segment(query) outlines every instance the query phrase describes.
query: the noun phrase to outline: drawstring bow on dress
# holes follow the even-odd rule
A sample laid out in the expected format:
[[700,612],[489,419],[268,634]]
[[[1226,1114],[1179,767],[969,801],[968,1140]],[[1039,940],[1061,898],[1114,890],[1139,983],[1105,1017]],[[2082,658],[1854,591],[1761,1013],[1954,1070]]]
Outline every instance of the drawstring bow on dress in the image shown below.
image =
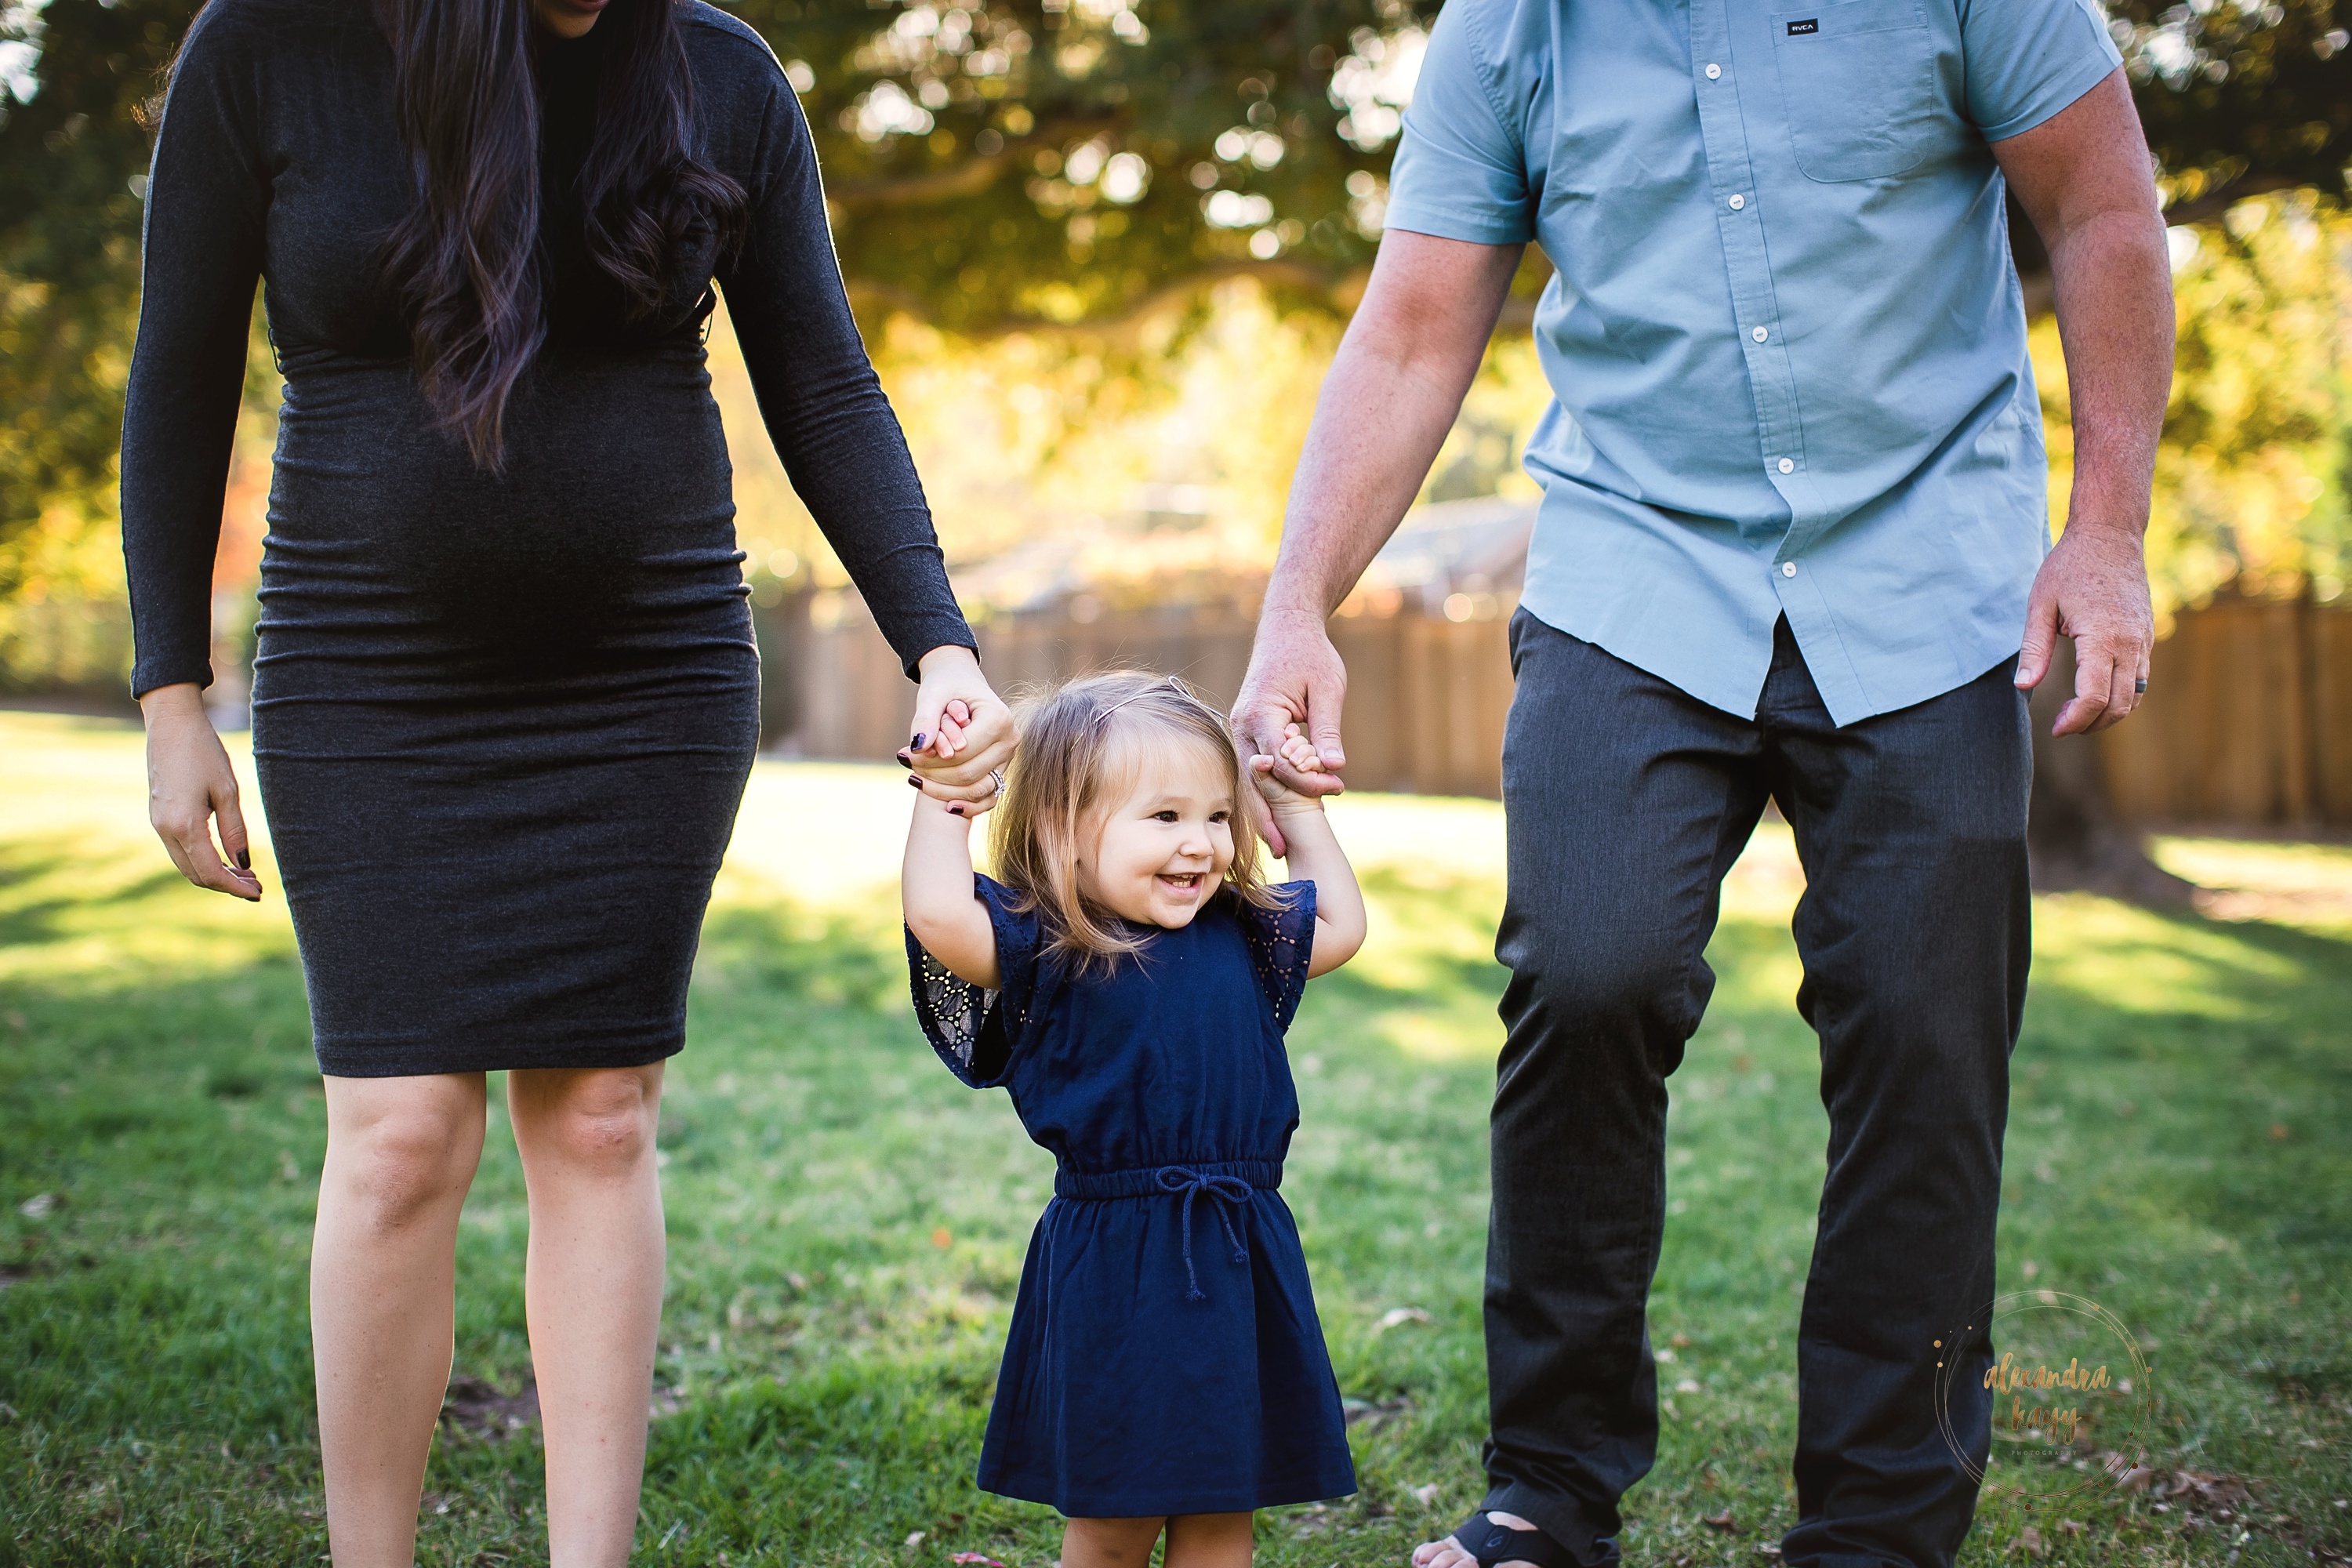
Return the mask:
[[1233,1248],[1233,1262],[1246,1263],[1248,1253],[1230,1216],[1229,1206],[1246,1203],[1254,1192],[1249,1183],[1234,1175],[1205,1173],[1185,1166],[1172,1165],[1160,1168],[1155,1177],[1162,1190],[1182,1195],[1181,1220],[1182,1255],[1188,1280],[1187,1300],[1199,1301],[1208,1298],[1199,1287],[1192,1252],[1192,1213],[1195,1201],[1204,1194],[1215,1201],[1214,1210]]

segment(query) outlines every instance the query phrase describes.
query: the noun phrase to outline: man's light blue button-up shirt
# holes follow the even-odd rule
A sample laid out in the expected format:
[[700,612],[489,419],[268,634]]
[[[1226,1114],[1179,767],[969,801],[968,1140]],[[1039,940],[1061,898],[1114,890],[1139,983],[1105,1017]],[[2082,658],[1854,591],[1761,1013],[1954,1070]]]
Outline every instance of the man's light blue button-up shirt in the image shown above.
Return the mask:
[[1545,489],[1521,602],[1528,611],[1728,712],[1752,716],[1766,676],[1775,620],[1785,614],[1833,720],[1841,724],[1908,706],[1967,683],[2019,649],[2031,580],[2048,545],[2046,464],[2020,289],[2008,252],[2003,184],[1989,144],[2037,126],[2112,72],[2120,58],[2095,9],[2076,0],[1447,0],[1433,33],[1391,175],[1387,226],[1470,242],[1538,243],[1558,270],[1536,310],[1535,341],[1556,399],[1529,443],[1526,467]]

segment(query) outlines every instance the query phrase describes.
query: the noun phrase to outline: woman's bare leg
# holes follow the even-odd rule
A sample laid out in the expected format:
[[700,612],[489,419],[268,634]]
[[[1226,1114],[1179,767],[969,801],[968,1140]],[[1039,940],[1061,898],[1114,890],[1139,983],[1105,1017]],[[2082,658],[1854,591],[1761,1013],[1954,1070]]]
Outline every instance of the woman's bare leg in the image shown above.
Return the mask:
[[1061,1568],[1147,1568],[1153,1547],[1169,1521],[1156,1517],[1120,1519],[1068,1519],[1066,1527]]
[[637,1512],[664,1282],[665,1235],[655,1151],[662,1065],[625,1068],[518,1070],[509,1074],[509,1105],[528,1186],[530,1217],[525,1303],[544,1429],[551,1568],[622,1568],[628,1559]]
[[419,1501],[435,1423],[448,1384],[454,1338],[454,1247],[459,1214],[481,1152],[487,1100],[482,1074],[454,1074],[386,1079],[325,1078],[330,1133],[317,1212],[311,1273],[312,1330],[331,1550],[337,1568],[411,1568]]
[[1162,1568],[1251,1568],[1254,1546],[1254,1512],[1230,1512],[1171,1517],[1167,1523],[1167,1544]]

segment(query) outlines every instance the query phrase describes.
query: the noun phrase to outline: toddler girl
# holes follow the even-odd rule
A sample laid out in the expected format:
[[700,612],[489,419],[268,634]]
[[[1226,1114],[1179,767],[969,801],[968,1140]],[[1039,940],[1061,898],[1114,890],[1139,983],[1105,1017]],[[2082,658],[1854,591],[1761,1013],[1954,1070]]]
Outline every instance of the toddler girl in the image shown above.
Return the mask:
[[[1356,880],[1316,800],[1276,783],[1270,757],[1238,760],[1223,720],[1175,679],[1117,673],[1071,682],[1029,715],[994,828],[998,880],[974,875],[968,839],[973,805],[924,796],[911,823],[901,884],[917,1013],[937,1053],[967,1085],[1006,1088],[1032,1138],[1056,1155],[1055,1195],[1033,1234],[976,1479],[984,1489],[1055,1506],[1068,1517],[1061,1568],[1141,1568],[1164,1528],[1167,1568],[1247,1568],[1255,1509],[1345,1495],[1355,1489],[1338,1391],[1321,1336],[1293,1217],[1276,1192],[1298,1109],[1282,1040],[1307,978],[1338,967],[1361,945],[1366,921]],[[1280,826],[1297,881],[1266,885],[1245,795],[1255,784]],[[1321,766],[1311,746],[1294,733],[1282,756],[1303,772]]]

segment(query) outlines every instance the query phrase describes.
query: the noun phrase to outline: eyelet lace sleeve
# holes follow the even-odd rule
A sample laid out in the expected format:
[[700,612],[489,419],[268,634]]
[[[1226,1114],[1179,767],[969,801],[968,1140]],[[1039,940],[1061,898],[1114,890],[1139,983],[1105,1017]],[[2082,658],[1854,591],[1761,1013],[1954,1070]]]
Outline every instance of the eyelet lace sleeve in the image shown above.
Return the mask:
[[949,1069],[970,1087],[987,1088],[1002,1083],[1030,1016],[1040,939],[1040,924],[1035,912],[1014,910],[1015,894],[985,876],[975,876],[975,895],[986,905],[994,929],[1001,987],[992,992],[960,979],[919,945],[910,930],[905,935],[916,1016],[930,1045]]
[[1314,934],[1317,889],[1312,881],[1294,881],[1271,889],[1285,900],[1280,909],[1266,910],[1244,903],[1240,906],[1240,917],[1260,986],[1274,1008],[1276,1027],[1286,1030],[1293,1019],[1307,980]]

